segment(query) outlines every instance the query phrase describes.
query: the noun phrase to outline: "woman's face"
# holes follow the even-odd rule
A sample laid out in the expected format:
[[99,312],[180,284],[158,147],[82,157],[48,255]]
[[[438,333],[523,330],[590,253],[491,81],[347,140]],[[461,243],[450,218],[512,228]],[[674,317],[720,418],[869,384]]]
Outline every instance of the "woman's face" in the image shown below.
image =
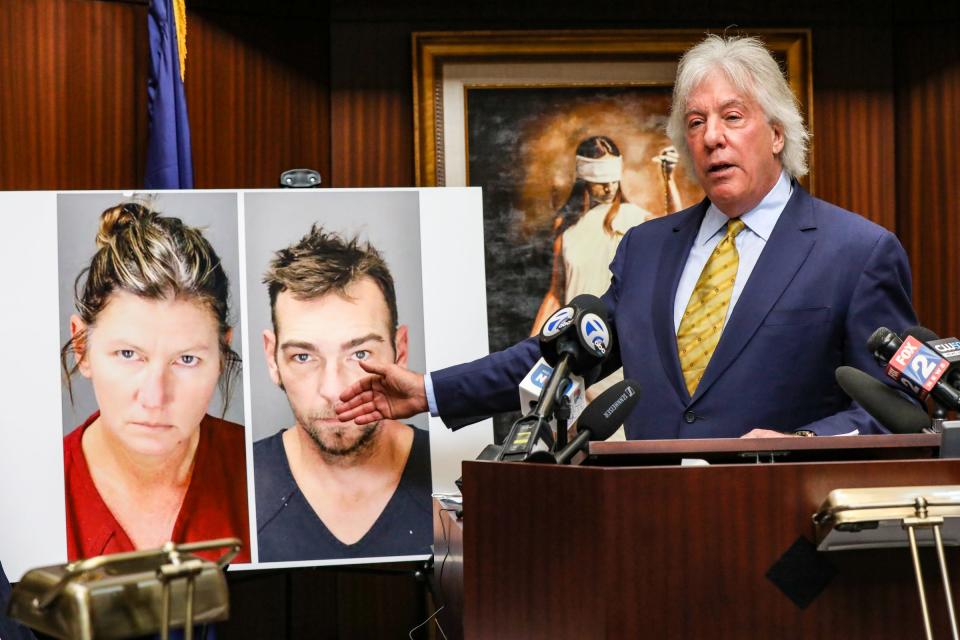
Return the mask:
[[588,182],[587,187],[590,195],[591,201],[594,205],[602,203],[607,204],[611,203],[616,195],[620,185],[619,181],[605,183],[600,183]]
[[[124,292],[114,292],[87,333],[83,344],[76,346],[80,373],[91,380],[100,411],[99,423],[105,431],[104,435],[131,451],[143,455],[165,456],[186,445],[198,429],[215,389],[220,373],[220,357],[217,322],[210,308],[194,300],[171,299],[149,300]],[[74,335],[85,327],[79,316],[72,316],[71,329]]]

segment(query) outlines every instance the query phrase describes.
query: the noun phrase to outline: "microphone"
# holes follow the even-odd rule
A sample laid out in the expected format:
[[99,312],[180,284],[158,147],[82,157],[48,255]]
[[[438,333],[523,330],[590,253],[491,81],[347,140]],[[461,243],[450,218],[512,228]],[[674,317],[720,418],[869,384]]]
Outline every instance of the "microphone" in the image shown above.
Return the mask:
[[867,347],[881,365],[885,367],[887,376],[898,382],[921,400],[931,395],[938,403],[949,409],[960,409],[960,391],[941,380],[950,363],[939,356],[935,351],[912,336],[908,336],[903,340],[896,334],[885,327],[880,327],[870,337],[867,342]]
[[606,355],[613,345],[613,336],[606,322],[607,310],[605,305],[598,297],[588,294],[582,294],[573,298],[568,304],[557,311],[543,324],[539,336],[541,352],[546,362],[556,368],[566,358],[571,369],[575,374],[584,375],[605,359]]
[[[939,336],[929,329],[922,326],[915,326],[904,330],[900,335],[904,339],[908,336],[912,336],[937,351],[939,355],[943,356],[932,343],[941,342]],[[938,402],[933,402],[933,423],[936,431],[942,430],[942,425],[947,416],[947,409]],[[949,358],[945,358],[950,364],[944,376],[944,380],[951,386],[956,387],[960,378],[960,374],[953,365],[954,363]]]
[[915,326],[907,329],[900,335],[903,339],[908,335],[913,336],[937,352],[939,356],[947,361],[950,365],[946,375],[946,382],[953,387],[960,387],[960,369],[957,365],[960,361],[960,341],[955,337],[941,339],[938,335],[928,328],[921,326]]
[[[542,392],[548,382],[554,369],[541,357],[534,365],[519,385],[519,394],[521,411],[530,411],[536,407]],[[574,422],[582,412],[587,405],[586,390],[587,385],[582,376],[571,374],[562,392],[569,402],[570,413],[568,423]],[[550,421],[551,430],[557,434],[557,421],[555,415]]]
[[891,432],[901,434],[909,434],[918,433],[931,426],[931,421],[926,412],[901,396],[893,389],[865,372],[849,366],[841,366],[836,369],[835,376],[838,383],[845,393],[864,408],[868,413]]
[[555,405],[564,395],[560,392],[569,382],[571,375],[593,374],[605,358],[613,343],[612,333],[606,322],[606,307],[598,297],[582,293],[548,318],[541,329],[539,342],[544,360],[553,367],[532,411],[515,422],[504,443],[504,447],[499,460],[525,460],[536,451],[548,451],[554,449],[554,438],[549,426],[550,420],[554,417]]
[[556,454],[556,463],[567,464],[576,453],[585,447],[589,441],[604,441],[615,433],[635,407],[640,398],[640,386],[635,380],[625,379],[607,389],[585,408],[577,423],[578,434],[567,447]]

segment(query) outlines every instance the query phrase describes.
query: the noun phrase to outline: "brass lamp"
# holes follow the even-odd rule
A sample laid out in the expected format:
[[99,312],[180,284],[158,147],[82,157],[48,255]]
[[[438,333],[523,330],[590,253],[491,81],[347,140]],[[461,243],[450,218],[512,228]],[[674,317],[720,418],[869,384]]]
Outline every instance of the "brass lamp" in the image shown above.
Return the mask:
[[926,639],[932,640],[933,636],[918,547],[922,545],[931,545],[936,549],[952,637],[956,640],[960,640],[956,615],[950,584],[944,546],[960,546],[960,485],[926,486],[839,489],[831,491],[813,518],[819,551],[900,547],[909,546],[911,552]]
[[[168,640],[170,627],[183,627],[186,640],[192,640],[193,625],[225,620],[229,613],[228,587],[222,569],[236,556],[242,545],[236,537],[201,542],[180,544],[168,543],[161,548],[100,556],[28,571],[14,588],[8,608],[9,616],[34,629],[56,638],[82,640],[127,638],[159,632],[164,640]],[[223,555],[215,562],[198,557],[193,552],[225,548]]]

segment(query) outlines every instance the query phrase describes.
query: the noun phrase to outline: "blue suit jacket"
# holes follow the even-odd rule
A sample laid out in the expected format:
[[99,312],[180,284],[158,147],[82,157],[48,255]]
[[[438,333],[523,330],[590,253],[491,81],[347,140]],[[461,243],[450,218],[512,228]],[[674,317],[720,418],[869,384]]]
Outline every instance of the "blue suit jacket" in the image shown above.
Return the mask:
[[2,564],[0,564],[0,639],[5,640],[34,640],[35,637],[30,630],[16,622],[6,616],[6,612],[12,591],[11,586],[3,569]]
[[[861,434],[885,432],[862,408],[851,402],[835,382],[834,371],[839,365],[850,365],[885,379],[865,346],[868,336],[880,325],[898,332],[917,323],[911,303],[911,278],[906,254],[895,235],[861,217],[815,198],[795,183],[794,192],[774,229],[732,313],[693,398],[684,387],[677,351],[673,314],[675,294],[684,265],[709,204],[706,200],[684,211],[637,226],[626,234],[611,265],[612,283],[604,297],[618,342],[604,369],[611,372],[622,363],[626,376],[640,382],[642,399],[625,424],[628,439],[737,437],[756,427],[785,431],[806,427],[822,435],[845,433],[858,429]],[[439,413],[446,423],[518,407],[517,385],[540,355],[536,338],[476,361],[431,373]]]

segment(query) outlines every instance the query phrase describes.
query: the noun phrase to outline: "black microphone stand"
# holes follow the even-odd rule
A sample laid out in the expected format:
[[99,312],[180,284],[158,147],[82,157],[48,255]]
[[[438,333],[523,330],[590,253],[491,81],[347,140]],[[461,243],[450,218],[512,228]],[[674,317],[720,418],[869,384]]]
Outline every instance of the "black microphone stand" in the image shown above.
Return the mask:
[[931,433],[943,433],[944,423],[948,416],[947,409],[942,406],[938,402],[934,401],[934,408],[932,414],[931,426],[929,427]]
[[560,451],[567,445],[568,429],[568,424],[571,412],[571,403],[569,397],[565,394],[563,389],[559,388],[557,390],[558,395],[553,410],[553,416],[556,421],[557,429],[555,441],[555,453]]
[[[550,418],[556,416],[557,406],[567,403],[563,429],[558,425],[558,438],[562,431],[566,443],[566,422],[569,418],[569,402],[564,393],[565,389],[562,383],[566,381],[570,372],[571,354],[567,353],[558,362],[537,404],[532,411],[515,422],[505,440],[503,449],[497,460],[504,461],[520,461],[543,462],[547,456],[552,459],[552,452],[558,449],[549,425]],[[537,443],[542,443],[546,450],[537,450]]]

